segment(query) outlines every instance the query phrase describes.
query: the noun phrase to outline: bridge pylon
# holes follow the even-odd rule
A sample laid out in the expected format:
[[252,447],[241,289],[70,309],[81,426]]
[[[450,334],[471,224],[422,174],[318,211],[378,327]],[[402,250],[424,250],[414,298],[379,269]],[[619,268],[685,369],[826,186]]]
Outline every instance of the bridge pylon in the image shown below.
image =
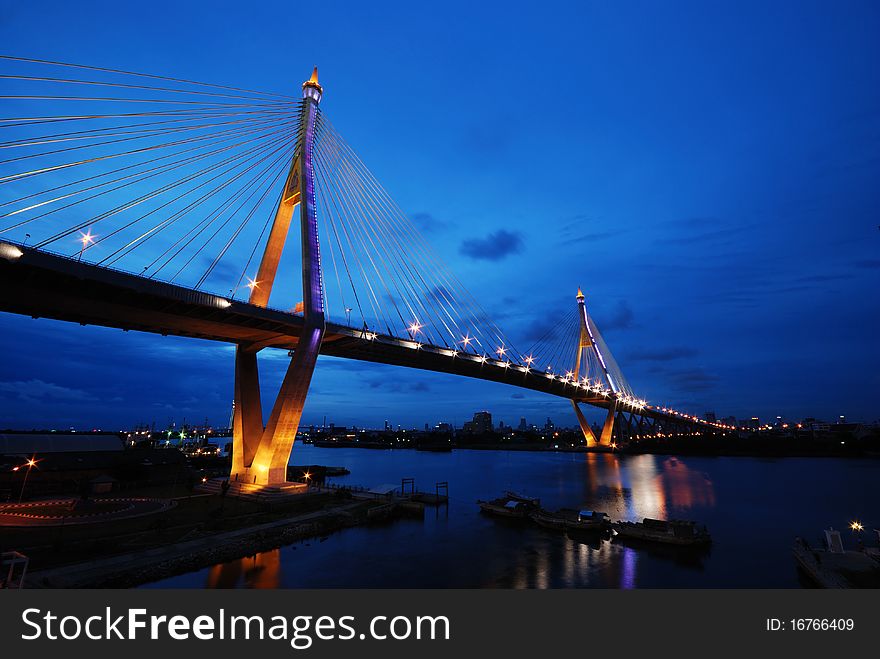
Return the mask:
[[313,154],[317,113],[323,91],[315,68],[310,79],[304,83],[301,128],[289,171],[262,257],[256,278],[250,282],[250,304],[267,306],[295,209],[299,207],[301,236],[303,296],[303,328],[267,423],[263,425],[257,357],[262,345],[237,345],[235,360],[235,410],[233,424],[233,441],[232,478],[241,482],[263,485],[279,485],[287,482],[287,467],[325,331],[325,310],[315,198]]
[[[580,377],[582,362],[585,352],[592,350],[595,354],[600,365],[607,385],[611,391],[616,393],[617,388],[608,370],[605,360],[596,344],[589,322],[586,307],[585,296],[579,287],[576,297],[578,308],[578,315],[580,323],[580,330],[575,362],[574,377],[575,382]],[[588,447],[601,446],[611,446],[614,426],[614,419],[617,407],[615,400],[611,400],[601,434],[598,439],[581,411],[576,400],[571,401],[587,445]]]

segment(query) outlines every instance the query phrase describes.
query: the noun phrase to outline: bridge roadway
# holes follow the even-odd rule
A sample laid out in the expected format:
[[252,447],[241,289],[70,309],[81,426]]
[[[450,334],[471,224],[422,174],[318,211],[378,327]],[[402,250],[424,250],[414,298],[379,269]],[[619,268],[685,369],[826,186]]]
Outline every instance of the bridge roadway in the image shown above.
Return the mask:
[[[228,343],[295,350],[303,323],[302,317],[292,313],[266,308],[96,265],[5,241],[0,241],[0,311],[92,325],[203,339]],[[502,362],[460,352],[454,356],[451,349],[427,345],[418,346],[415,342],[362,331],[330,322],[320,352],[326,355],[452,374],[507,384],[589,404],[608,409],[611,399],[538,371],[515,365],[504,366]],[[657,409],[622,406],[617,409],[657,419],[683,421]]]

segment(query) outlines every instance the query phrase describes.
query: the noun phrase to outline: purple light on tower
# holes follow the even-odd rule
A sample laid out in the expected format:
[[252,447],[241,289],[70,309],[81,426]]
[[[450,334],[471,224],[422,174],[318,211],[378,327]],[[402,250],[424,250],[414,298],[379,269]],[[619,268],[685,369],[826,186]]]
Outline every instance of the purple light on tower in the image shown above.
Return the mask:
[[302,152],[303,198],[301,215],[302,245],[309,251],[308,255],[304,254],[303,283],[304,307],[304,317],[307,322],[311,319],[323,326],[324,316],[324,300],[315,193],[313,164],[312,160],[316,117],[323,90],[318,82],[316,66],[312,77],[302,85],[304,101],[303,112],[304,135]]

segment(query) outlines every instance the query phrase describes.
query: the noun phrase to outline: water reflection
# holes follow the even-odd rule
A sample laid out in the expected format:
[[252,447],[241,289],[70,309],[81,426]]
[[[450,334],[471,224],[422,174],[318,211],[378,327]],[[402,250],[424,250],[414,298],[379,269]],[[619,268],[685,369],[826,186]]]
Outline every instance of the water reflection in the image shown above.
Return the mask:
[[638,521],[645,517],[667,519],[672,510],[679,513],[695,507],[714,507],[715,499],[712,481],[701,471],[689,468],[683,460],[674,457],[662,458],[651,455],[643,455],[619,457],[614,454],[585,454],[586,476],[584,484],[586,492],[585,500],[598,509],[603,510],[616,519]]
[[281,548],[259,553],[252,556],[216,565],[209,569],[205,588],[238,588],[273,589],[281,587]]
[[[876,480],[880,464],[838,460],[796,460],[770,461],[753,459],[477,451],[442,453],[332,449],[302,446],[297,457],[304,463],[338,465],[351,469],[351,476],[335,479],[338,483],[367,485],[415,477],[419,488],[431,490],[436,481],[449,480],[450,498],[448,510],[428,511],[423,520],[400,520],[387,525],[352,528],[329,536],[324,543],[302,543],[159,582],[157,587],[381,587],[465,587],[540,588],[581,587],[630,588],[659,587],[797,587],[797,577],[789,555],[793,536],[808,534],[876,498]],[[523,490],[550,509],[583,507],[608,513],[614,520],[639,520],[644,517],[692,519],[707,525],[714,539],[710,551],[627,542],[591,534],[573,538],[525,523],[508,523],[480,514],[474,501],[496,497],[506,489]],[[741,533],[744,523],[761,528],[762,546],[758,552]],[[814,484],[823,478],[848,486],[820,492]],[[751,484],[746,491],[740,487],[744,479]]]
[[681,460],[675,457],[670,457],[663,460],[661,477],[666,499],[671,507],[684,510],[696,507],[715,507],[715,500],[713,483],[705,473],[691,469]]

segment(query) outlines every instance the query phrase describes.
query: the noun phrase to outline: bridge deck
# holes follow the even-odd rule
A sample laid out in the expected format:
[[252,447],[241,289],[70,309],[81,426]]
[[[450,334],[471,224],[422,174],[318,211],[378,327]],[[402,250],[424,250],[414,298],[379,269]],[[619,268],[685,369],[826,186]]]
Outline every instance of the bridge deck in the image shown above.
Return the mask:
[[[292,313],[262,307],[100,266],[10,243],[0,243],[0,311],[86,324],[225,342],[291,350],[296,348],[303,322],[302,317]],[[459,352],[456,356],[449,348],[417,344],[408,340],[372,334],[330,322],[321,350],[322,354],[338,357],[446,373],[502,383],[608,408],[612,400],[536,370],[527,371],[521,364],[504,366],[502,362]],[[641,415],[662,419],[670,417],[657,409],[631,409]]]

